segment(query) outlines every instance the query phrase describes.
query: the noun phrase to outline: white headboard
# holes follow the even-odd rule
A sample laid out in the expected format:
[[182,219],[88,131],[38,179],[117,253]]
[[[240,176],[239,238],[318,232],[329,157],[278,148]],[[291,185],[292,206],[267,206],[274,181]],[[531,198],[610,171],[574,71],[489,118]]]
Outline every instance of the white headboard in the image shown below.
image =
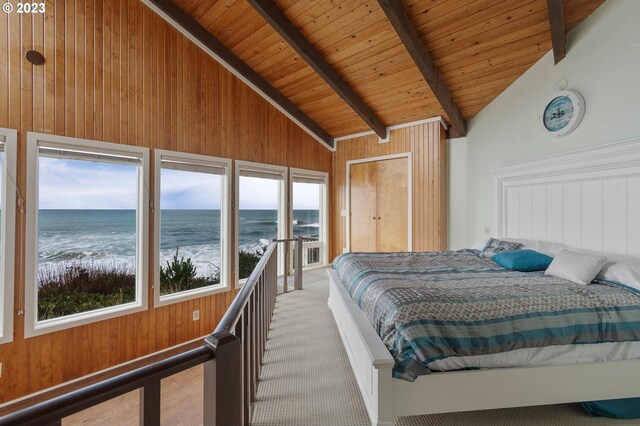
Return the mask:
[[536,159],[498,168],[492,170],[495,205],[495,228],[500,237],[544,240],[564,243],[570,247],[636,256],[640,256],[640,138]]

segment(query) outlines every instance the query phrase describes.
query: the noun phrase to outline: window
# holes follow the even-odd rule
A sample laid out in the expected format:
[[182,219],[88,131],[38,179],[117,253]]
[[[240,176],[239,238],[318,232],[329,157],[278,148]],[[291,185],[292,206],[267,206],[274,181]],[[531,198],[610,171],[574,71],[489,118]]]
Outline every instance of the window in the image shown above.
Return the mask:
[[[236,262],[239,280],[247,279],[262,256],[266,247],[273,238],[286,238],[286,187],[287,171],[285,167],[237,161],[236,166],[236,239],[238,246]],[[278,248],[279,258],[279,273],[283,272],[284,266],[283,257],[284,249],[281,243]]]
[[25,333],[27,337],[146,309],[147,303],[147,273],[148,241],[147,237],[149,194],[148,189],[148,150],[144,148],[32,133],[28,134],[27,270],[26,274]]
[[16,156],[17,134],[16,130],[0,129],[0,163],[2,167],[0,175],[0,292],[3,298],[0,304],[0,343],[6,343],[12,341],[13,335],[13,316],[14,282],[13,275],[14,269],[15,239],[15,217],[16,193],[14,179],[16,175]]
[[[303,237],[303,251],[302,260],[304,268],[324,265],[328,262],[327,249],[327,214],[326,210],[327,202],[327,183],[328,177],[327,173],[291,168],[291,215],[292,219],[291,232],[292,237]],[[294,255],[295,247],[291,254]]]
[[158,306],[226,290],[229,279],[228,245],[230,181],[231,161],[200,155],[155,150],[156,180],[155,232],[156,256],[154,291],[155,302]]

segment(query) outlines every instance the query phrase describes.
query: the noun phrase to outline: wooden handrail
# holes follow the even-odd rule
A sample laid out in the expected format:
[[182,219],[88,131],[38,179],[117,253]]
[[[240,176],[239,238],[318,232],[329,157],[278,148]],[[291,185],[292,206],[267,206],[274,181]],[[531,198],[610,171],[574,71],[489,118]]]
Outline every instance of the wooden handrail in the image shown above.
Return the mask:
[[257,384],[260,373],[264,351],[277,296],[277,251],[275,242],[269,246],[212,334],[206,338],[203,346],[68,393],[9,414],[0,418],[0,426],[29,425],[60,425],[63,418],[134,390],[140,388],[140,412],[139,423],[145,425],[158,425],[160,421],[160,380],[204,363],[204,403],[203,422],[205,426],[222,425],[248,425],[251,413],[251,403],[255,401]]

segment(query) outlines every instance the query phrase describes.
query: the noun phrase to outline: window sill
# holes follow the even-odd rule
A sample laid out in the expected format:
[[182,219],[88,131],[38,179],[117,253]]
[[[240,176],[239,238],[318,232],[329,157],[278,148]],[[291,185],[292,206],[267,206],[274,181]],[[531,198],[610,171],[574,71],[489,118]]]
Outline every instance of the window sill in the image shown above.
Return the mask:
[[25,323],[25,338],[29,338],[54,332],[86,325],[101,321],[148,310],[147,309],[146,299],[144,303],[131,303],[87,312],[75,314],[60,318],[38,321],[34,324]]
[[155,302],[155,307],[160,307],[208,296],[229,291],[229,286],[220,284],[219,285],[204,287],[200,289],[191,290],[167,295],[160,296]]

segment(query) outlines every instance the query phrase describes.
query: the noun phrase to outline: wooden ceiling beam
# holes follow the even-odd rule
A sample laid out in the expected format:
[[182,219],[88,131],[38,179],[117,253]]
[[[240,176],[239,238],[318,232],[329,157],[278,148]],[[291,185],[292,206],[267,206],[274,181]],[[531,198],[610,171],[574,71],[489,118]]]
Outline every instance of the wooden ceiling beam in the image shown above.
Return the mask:
[[563,0],[547,0],[547,5],[552,43],[554,59],[554,63],[557,64],[566,56],[566,40],[565,21],[563,4]]
[[385,139],[387,135],[387,130],[385,125],[324,58],[283,13],[272,0],[247,0],[254,8],[325,81],[362,119],[379,137]]
[[259,90],[271,101],[283,110],[310,132],[329,146],[334,147],[333,137],[317,123],[307,115],[288,98],[255,71],[194,19],[171,0],[148,0],[161,10],[196,39],[221,59],[231,68]]
[[418,68],[430,87],[447,116],[452,126],[451,133],[459,137],[466,135],[467,127],[466,121],[452,98],[451,94],[438,71],[430,55],[415,28],[408,17],[400,0],[377,0],[380,6],[384,12]]

